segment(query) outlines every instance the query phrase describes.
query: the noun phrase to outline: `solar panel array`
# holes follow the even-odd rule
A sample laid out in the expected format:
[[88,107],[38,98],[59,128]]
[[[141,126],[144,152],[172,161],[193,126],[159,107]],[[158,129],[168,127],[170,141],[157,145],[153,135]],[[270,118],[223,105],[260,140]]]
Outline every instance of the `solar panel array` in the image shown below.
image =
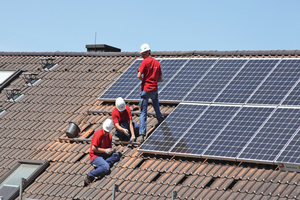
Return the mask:
[[255,106],[233,106],[198,104],[189,104],[181,103],[176,108],[139,148],[139,151],[150,153],[155,152],[155,153],[186,156],[220,159],[228,159],[242,161],[258,161],[264,163],[289,162],[300,162],[299,154],[300,146],[300,135],[299,131],[300,123],[300,108],[267,107]]
[[[194,102],[198,102],[252,104],[261,104],[276,105],[280,104],[287,105],[300,105],[300,87],[299,82],[300,72],[299,68],[300,64],[300,59],[261,59],[249,58],[251,59],[235,58],[230,59],[224,58],[219,59],[201,58],[167,58],[160,59],[164,80],[165,81],[159,84],[159,101]],[[117,81],[101,95],[99,99],[115,99],[120,96],[127,100],[140,100],[140,86],[141,82],[136,77],[139,66],[142,60],[138,58]]]
[[[300,164],[300,132],[300,59],[292,58],[181,58],[164,58],[160,60],[164,81],[159,84],[159,102],[181,102],[176,108],[154,132],[147,139],[138,150],[144,152],[175,155],[248,161],[275,163],[279,162],[296,163]],[[99,99],[114,99],[121,96],[126,100],[139,100],[140,81],[136,77],[137,70],[142,60],[138,59]]]

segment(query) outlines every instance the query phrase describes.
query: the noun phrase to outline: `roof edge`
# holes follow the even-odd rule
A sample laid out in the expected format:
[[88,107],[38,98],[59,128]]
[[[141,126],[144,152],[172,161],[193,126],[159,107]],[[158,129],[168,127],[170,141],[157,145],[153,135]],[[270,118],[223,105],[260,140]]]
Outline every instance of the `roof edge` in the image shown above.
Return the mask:
[[[198,51],[153,51],[150,53],[154,56],[229,56],[259,56],[263,55],[276,56],[293,56],[300,55],[300,50],[247,50],[225,51],[219,51],[215,50],[203,51]],[[77,56],[98,57],[103,56],[108,57],[112,57],[121,56],[119,57],[127,56],[140,57],[140,52],[8,52],[0,51],[0,56]]]

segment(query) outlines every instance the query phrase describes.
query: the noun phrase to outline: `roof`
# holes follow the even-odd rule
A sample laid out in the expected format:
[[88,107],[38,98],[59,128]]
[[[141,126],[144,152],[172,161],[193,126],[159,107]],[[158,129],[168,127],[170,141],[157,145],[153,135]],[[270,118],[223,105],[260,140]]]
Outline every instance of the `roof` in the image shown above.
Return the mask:
[[[255,163],[238,163],[230,161],[208,160],[193,158],[148,154],[137,152],[137,146],[116,145],[119,152],[125,150],[122,159],[112,167],[110,174],[86,187],[83,186],[84,176],[93,169],[89,162],[89,156],[90,140],[95,130],[99,129],[106,118],[110,116],[115,103],[99,101],[98,97],[140,56],[139,52],[0,52],[0,69],[19,69],[24,72],[37,73],[40,80],[32,86],[26,86],[22,75],[15,78],[7,87],[20,89],[23,96],[16,101],[8,101],[4,89],[0,95],[0,104],[5,112],[0,115],[0,180],[13,168],[20,159],[39,160],[47,160],[50,165],[23,191],[23,198],[40,199],[112,199],[113,184],[119,185],[119,189],[116,193],[116,199],[170,199],[173,191],[177,191],[177,198],[184,199],[286,199],[300,198],[300,174],[295,172],[288,172],[280,171],[277,166],[259,164]],[[154,57],[227,57],[231,58],[248,57],[294,57],[299,58],[300,50],[274,50],[270,51],[189,51],[151,52]],[[66,139],[66,132],[69,122],[75,122],[79,127],[81,131],[78,139]],[[44,57],[55,58],[56,66],[50,70],[43,70],[39,59]],[[147,128],[149,134],[154,128],[157,122],[153,114],[153,109],[150,104]],[[162,113],[171,113],[177,105],[165,103],[160,106]],[[139,112],[134,112],[132,121],[139,122]],[[137,102],[125,102],[132,108]]]

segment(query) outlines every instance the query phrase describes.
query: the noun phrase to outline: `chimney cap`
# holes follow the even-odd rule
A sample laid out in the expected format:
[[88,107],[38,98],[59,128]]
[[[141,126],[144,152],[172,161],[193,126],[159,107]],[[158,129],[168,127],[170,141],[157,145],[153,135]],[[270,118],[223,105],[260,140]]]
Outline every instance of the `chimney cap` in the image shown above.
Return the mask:
[[121,49],[108,45],[104,44],[89,44],[91,45],[86,45],[87,51],[88,52],[121,52]]

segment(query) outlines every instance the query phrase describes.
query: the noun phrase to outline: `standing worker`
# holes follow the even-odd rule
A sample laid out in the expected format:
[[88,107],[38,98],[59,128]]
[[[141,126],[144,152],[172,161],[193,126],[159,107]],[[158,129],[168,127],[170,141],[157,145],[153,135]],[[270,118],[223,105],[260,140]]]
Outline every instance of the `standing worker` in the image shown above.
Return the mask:
[[138,70],[137,78],[142,81],[141,86],[141,90],[140,95],[141,93],[140,106],[141,111],[140,120],[140,135],[137,140],[139,142],[144,142],[144,136],[146,135],[147,115],[148,102],[149,98],[151,99],[156,115],[157,120],[159,125],[163,120],[162,115],[160,111],[158,97],[158,87],[157,82],[163,82],[163,78],[162,73],[159,62],[155,58],[151,57],[151,50],[149,44],[142,44],[141,47],[141,53],[143,60]]
[[110,131],[114,128],[113,123],[111,119],[106,119],[103,124],[103,129],[100,129],[95,132],[92,138],[90,150],[90,159],[91,163],[95,168],[95,170],[87,174],[87,175],[84,180],[84,185],[86,186],[92,182],[96,177],[100,177],[100,178],[108,174],[109,174],[110,170],[114,163],[119,161],[120,159],[120,154],[116,152],[115,151],[112,147],[112,136],[110,135]]
[[115,135],[117,140],[125,141],[129,141],[134,142],[134,141],[139,134],[139,126],[136,122],[132,122],[132,114],[130,109],[125,103],[125,102],[122,97],[118,97],[115,102],[115,107],[112,112],[112,115],[113,123],[116,128]]

